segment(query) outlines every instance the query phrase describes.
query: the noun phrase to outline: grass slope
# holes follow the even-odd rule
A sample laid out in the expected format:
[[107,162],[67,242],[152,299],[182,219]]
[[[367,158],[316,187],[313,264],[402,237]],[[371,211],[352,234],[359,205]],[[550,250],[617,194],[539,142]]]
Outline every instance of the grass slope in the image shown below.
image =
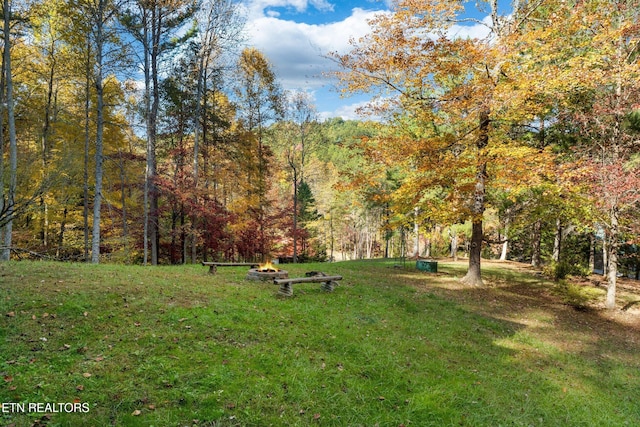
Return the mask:
[[[324,293],[318,284],[294,284],[294,298],[278,299],[275,285],[245,281],[245,268],[222,268],[212,277],[203,266],[149,267],[22,262],[0,263],[0,373],[1,425],[24,426],[258,426],[279,425],[392,426],[557,426],[636,425],[640,420],[640,348],[637,318],[622,322],[593,310],[576,311],[553,292],[553,285],[506,264],[485,269],[487,288],[460,287],[456,279],[465,271],[462,264],[440,264],[438,275],[419,272],[408,265],[399,270],[389,261],[286,266],[292,278],[314,269],[345,276],[333,293]],[[24,412],[12,404],[47,403],[86,404],[80,412]]]

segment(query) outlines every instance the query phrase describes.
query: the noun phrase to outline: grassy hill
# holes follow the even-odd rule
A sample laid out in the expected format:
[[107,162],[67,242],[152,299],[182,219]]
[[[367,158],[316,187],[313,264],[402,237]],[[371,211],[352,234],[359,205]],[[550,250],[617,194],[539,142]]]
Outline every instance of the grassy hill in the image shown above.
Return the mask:
[[552,284],[514,264],[487,264],[484,271],[487,287],[467,288],[456,281],[465,271],[462,263],[439,263],[439,274],[419,272],[408,263],[399,269],[389,260],[286,266],[292,277],[314,269],[345,276],[333,294],[322,291],[319,284],[294,284],[294,298],[278,298],[276,285],[245,281],[246,267],[222,268],[213,276],[202,266],[152,267],[24,262],[0,263],[0,371],[4,379],[0,385],[0,425],[27,426],[279,426],[283,425],[370,426],[501,426],[626,426],[640,423],[640,315],[632,310],[609,314],[587,303],[594,288]]

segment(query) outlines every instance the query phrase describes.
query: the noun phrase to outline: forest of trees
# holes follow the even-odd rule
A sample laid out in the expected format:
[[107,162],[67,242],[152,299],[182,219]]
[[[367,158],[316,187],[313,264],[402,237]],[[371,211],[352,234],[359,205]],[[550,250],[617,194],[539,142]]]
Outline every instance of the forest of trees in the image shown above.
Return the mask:
[[0,243],[2,259],[43,258],[61,260],[155,264],[194,263],[209,260],[262,260],[283,255],[295,261],[396,257],[467,256],[470,263],[465,283],[481,284],[481,258],[513,259],[547,267],[556,276],[589,272],[597,261],[609,279],[608,307],[614,307],[616,278],[621,273],[639,275],[640,191],[640,10],[636,0],[516,1],[500,9],[497,0],[476,3],[485,8],[487,35],[482,39],[456,37],[455,26],[474,21],[465,16],[465,2],[439,0],[397,1],[392,12],[370,22],[371,34],[353,42],[351,52],[331,55],[340,68],[336,78],[346,94],[365,91],[374,94],[368,121],[320,120],[309,94],[284,91],[267,57],[253,47],[242,48],[244,21],[236,0],[54,0],[27,2],[3,0],[2,75],[0,81]]

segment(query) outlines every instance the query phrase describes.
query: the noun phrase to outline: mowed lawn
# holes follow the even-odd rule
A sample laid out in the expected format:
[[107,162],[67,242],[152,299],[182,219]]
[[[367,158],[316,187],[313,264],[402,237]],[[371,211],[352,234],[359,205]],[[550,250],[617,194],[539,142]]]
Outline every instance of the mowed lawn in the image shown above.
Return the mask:
[[[277,297],[277,285],[245,281],[246,267],[221,268],[216,275],[207,275],[207,268],[197,265],[162,267],[69,264],[42,262],[12,262],[0,264],[0,402],[0,425],[25,426],[377,426],[632,426],[640,424],[640,316],[635,308],[611,314],[582,303],[603,290],[587,286],[581,305],[574,302],[584,288],[556,285],[514,263],[486,264],[484,288],[470,288],[457,283],[466,268],[463,263],[439,262],[437,274],[417,271],[411,262],[397,265],[392,261],[364,261],[327,264],[286,265],[291,277],[315,270],[345,277],[332,294],[321,290],[320,284],[296,284],[293,298]],[[630,301],[640,297],[632,293],[622,296]]]

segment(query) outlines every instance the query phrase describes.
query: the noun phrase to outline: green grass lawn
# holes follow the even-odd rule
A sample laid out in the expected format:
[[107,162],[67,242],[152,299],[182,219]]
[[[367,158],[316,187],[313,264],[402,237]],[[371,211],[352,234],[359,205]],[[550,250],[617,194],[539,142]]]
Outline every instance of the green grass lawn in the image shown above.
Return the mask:
[[[293,298],[277,298],[277,285],[245,281],[246,267],[220,268],[214,277],[202,266],[151,267],[24,262],[0,263],[0,371],[2,375],[0,425],[27,426],[280,426],[284,425],[371,426],[629,426],[640,424],[640,336],[638,318],[609,316],[597,310],[576,310],[553,291],[555,286],[508,264],[486,267],[484,288],[469,288],[457,284],[465,265],[440,263],[438,275],[416,271],[410,263],[399,269],[390,260],[325,264],[287,265],[291,278],[315,269],[345,277],[333,293],[323,292],[318,284],[295,284]],[[29,404],[66,403],[56,412],[28,412]],[[77,411],[67,412],[75,402]]]

